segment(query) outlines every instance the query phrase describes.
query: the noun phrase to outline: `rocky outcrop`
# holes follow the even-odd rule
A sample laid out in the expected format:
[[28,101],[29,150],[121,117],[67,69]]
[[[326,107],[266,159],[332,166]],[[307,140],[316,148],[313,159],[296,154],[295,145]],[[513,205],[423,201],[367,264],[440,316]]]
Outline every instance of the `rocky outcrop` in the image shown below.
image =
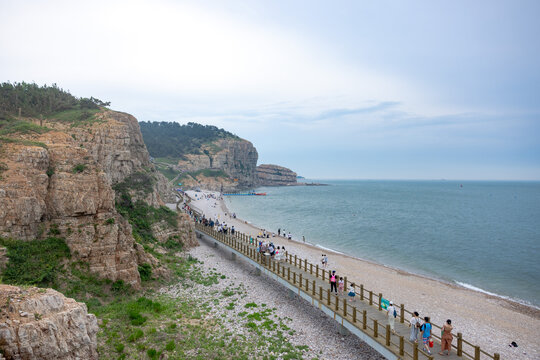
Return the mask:
[[0,349],[7,359],[57,359],[61,360],[80,359],[97,359],[98,355],[96,350],[97,344],[96,336],[98,329],[96,317],[92,314],[88,314],[86,305],[65,297],[58,292],[51,289],[28,288],[22,289],[14,286],[0,285]]
[[297,185],[297,174],[291,170],[287,168],[276,165],[264,164],[257,166],[258,186],[278,186]]
[[115,209],[115,192],[112,186],[142,173],[147,190],[140,199],[153,207],[164,205],[159,192],[168,192],[163,176],[156,171],[151,163],[136,119],[131,115],[107,110],[97,114],[93,121],[81,124],[56,121],[44,121],[42,125],[54,130],[39,134],[14,134],[17,140],[0,144],[0,161],[3,169],[0,180],[0,237],[28,240],[52,235],[64,237],[75,259],[87,262],[91,272],[114,281],[121,280],[137,288],[140,284],[137,258],[131,226]]
[[227,187],[230,183],[234,183],[233,187],[241,188],[254,186],[257,180],[256,167],[258,156],[257,151],[251,142],[242,139],[232,138],[218,139],[210,144],[206,144],[201,147],[201,154],[191,154],[185,155],[186,160],[180,160],[177,167],[182,171],[193,173],[205,169],[222,170],[230,179],[216,179],[216,182],[224,183]]

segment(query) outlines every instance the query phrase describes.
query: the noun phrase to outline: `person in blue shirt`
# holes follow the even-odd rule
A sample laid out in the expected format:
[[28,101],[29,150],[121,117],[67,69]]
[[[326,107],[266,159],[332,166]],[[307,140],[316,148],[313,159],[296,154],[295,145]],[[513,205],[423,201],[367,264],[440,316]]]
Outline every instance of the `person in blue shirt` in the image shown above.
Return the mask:
[[429,354],[431,354],[431,352],[429,348],[429,343],[431,335],[432,325],[430,322],[430,318],[425,316],[424,320],[424,324],[421,326],[420,331],[422,332],[423,346],[424,350]]

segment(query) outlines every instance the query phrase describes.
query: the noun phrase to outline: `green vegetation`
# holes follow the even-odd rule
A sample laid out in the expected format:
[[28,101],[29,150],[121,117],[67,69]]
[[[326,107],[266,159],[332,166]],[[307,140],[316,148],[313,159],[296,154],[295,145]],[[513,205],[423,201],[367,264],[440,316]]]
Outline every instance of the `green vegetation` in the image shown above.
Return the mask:
[[201,175],[206,177],[223,178],[229,178],[229,177],[223,170],[211,169],[202,169],[197,171],[191,172],[185,172],[180,175],[179,180],[184,179],[190,177],[197,178],[197,176]]
[[147,281],[151,279],[152,277],[152,269],[150,264],[143,264],[138,266],[138,270],[142,281]]
[[73,167],[72,172],[75,173],[82,173],[86,169],[86,165],[84,164],[77,164],[77,165]]
[[21,139],[16,139],[4,137],[0,137],[0,144],[5,143],[12,143],[21,144],[27,146],[36,146],[41,147],[47,149],[47,145],[41,142],[29,140]]
[[8,254],[9,261],[6,268],[2,274],[3,281],[7,283],[22,285],[32,285],[41,286],[56,285],[59,274],[62,268],[62,262],[70,257],[70,251],[64,239],[54,237],[50,237],[43,240],[23,241],[19,241],[0,238],[0,244],[8,249]]
[[[203,144],[208,144],[221,138],[238,138],[236,135],[214,126],[197,124],[191,122],[185,125],[181,125],[174,122],[140,122],[140,126],[142,134],[150,155],[158,159],[164,163],[163,158],[176,159],[183,159],[186,154],[200,154],[200,149]],[[215,146],[210,149],[213,151],[219,151],[219,148]]]
[[60,88],[55,84],[51,86],[40,86],[34,83],[13,83],[5,82],[0,84],[0,119],[8,119],[19,116],[19,110],[22,117],[32,117],[47,116],[67,110],[77,109],[80,110],[96,110],[102,107],[111,105],[96,98],[76,98],[67,91]]
[[50,131],[50,129],[46,127],[41,126],[28,121],[12,119],[0,119],[0,135],[8,135],[16,133],[23,134],[27,134],[34,133],[41,134]]

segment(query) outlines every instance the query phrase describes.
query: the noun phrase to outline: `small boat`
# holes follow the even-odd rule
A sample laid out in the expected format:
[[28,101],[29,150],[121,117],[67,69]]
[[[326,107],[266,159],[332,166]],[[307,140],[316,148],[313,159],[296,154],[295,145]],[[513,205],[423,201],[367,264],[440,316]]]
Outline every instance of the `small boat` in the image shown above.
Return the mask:
[[260,196],[266,196],[267,195],[266,191],[265,193],[255,193],[255,195]]

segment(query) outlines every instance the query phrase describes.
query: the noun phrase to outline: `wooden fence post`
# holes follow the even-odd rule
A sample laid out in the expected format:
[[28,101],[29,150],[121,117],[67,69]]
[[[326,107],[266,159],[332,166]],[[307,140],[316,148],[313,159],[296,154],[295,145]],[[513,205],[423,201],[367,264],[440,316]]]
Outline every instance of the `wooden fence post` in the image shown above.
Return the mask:
[[363,325],[363,329],[366,330],[367,328],[367,311],[365,310],[363,310],[363,320],[362,318]]
[[500,354],[499,353],[495,353],[494,356],[494,360],[500,360]]
[[313,265],[314,264],[310,263],[310,274],[313,274]]
[[461,357],[462,355],[462,350],[463,342],[462,333],[457,332],[457,356]]
[[370,289],[369,294],[369,305],[372,305],[373,303],[373,293]]
[[344,289],[346,290],[348,287],[347,275],[346,277],[345,275],[344,280]]
[[319,267],[317,263],[316,265],[316,278],[320,277],[319,276]]
[[353,307],[353,316],[352,314],[353,318],[353,323],[356,323],[357,311],[356,307]]
[[294,266],[297,267],[297,256],[295,253],[294,258]]
[[404,355],[404,337],[402,336],[400,336],[399,351],[399,355],[402,356]]
[[373,320],[374,324],[374,337],[377,338],[378,336],[378,321],[375,319]]
[[476,360],[480,360],[480,347],[478,346],[473,347],[475,348],[475,355],[474,359]]
[[289,282],[290,280],[290,267],[288,267],[287,270],[287,276]]
[[391,334],[390,327],[389,323],[387,326],[386,324],[386,346],[390,346]]
[[327,289],[327,305],[330,306],[331,304],[330,289]]
[[364,301],[362,300],[364,300],[364,286],[362,283],[360,286],[360,300]]
[[323,298],[323,290],[321,286],[319,286],[319,301],[322,302]]
[[403,323],[404,323],[404,315],[405,313],[404,304],[401,304],[400,309],[400,322]]
[[414,342],[416,343],[413,343],[413,360],[418,360],[418,343]]
[[299,283],[301,289],[302,286],[302,273],[299,273]]
[[339,299],[337,295],[335,295],[335,307],[336,313],[339,309]]
[[346,319],[347,313],[347,300],[345,299],[343,299],[343,317],[345,317]]
[[296,272],[293,272],[293,284],[296,285]]
[[379,293],[379,298],[378,303],[379,311],[383,310],[382,309],[382,293]]
[[315,296],[316,294],[316,282],[314,279],[312,282],[312,295]]

